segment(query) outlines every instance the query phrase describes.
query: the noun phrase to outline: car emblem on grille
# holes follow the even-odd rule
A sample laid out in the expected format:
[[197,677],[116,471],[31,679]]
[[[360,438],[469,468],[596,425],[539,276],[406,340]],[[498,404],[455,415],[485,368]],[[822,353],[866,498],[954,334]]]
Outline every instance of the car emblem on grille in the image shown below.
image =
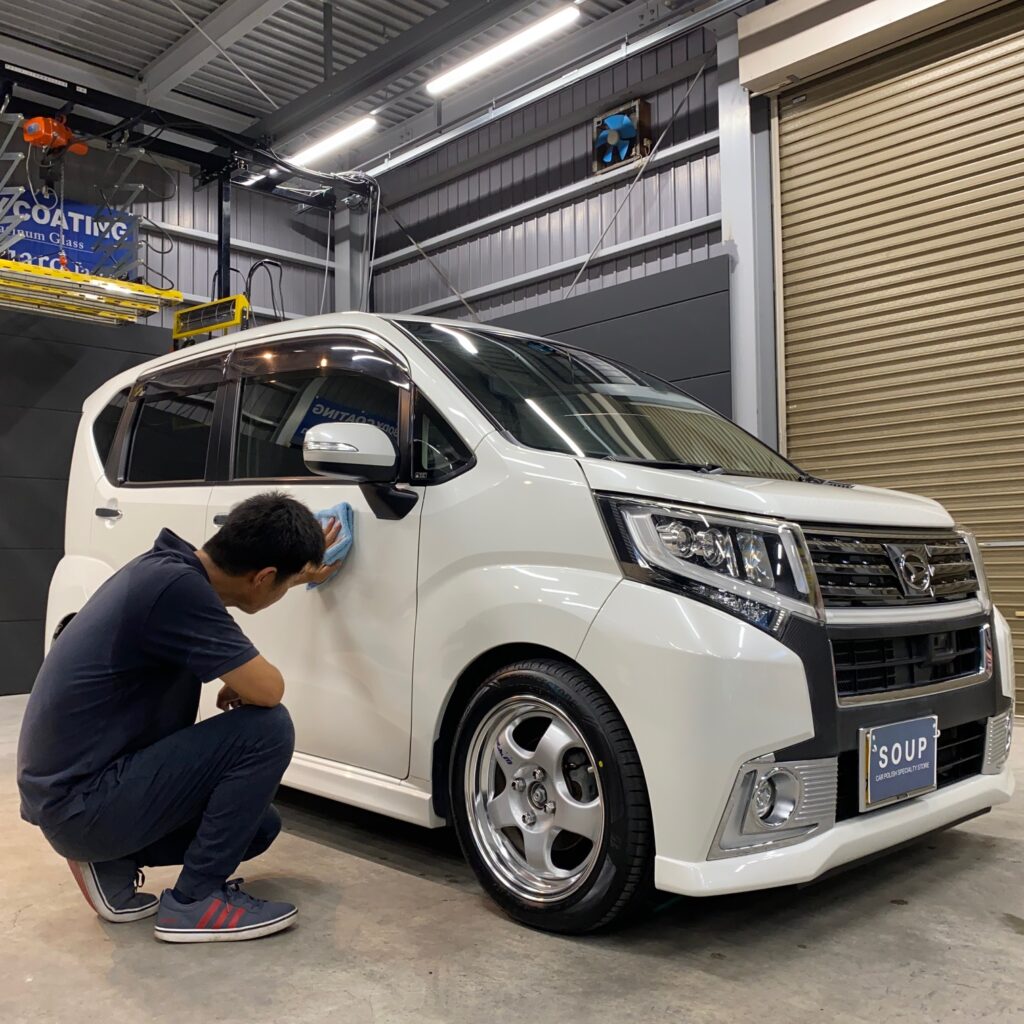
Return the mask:
[[923,547],[907,547],[899,545],[888,544],[886,547],[899,577],[902,586],[907,596],[920,596],[930,593],[934,570]]

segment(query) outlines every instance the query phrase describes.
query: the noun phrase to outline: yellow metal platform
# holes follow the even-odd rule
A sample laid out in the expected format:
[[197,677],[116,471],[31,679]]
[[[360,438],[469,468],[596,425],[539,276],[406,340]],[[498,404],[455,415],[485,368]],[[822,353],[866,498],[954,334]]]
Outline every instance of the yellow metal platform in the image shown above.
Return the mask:
[[184,297],[179,291],[158,289],[148,285],[116,280],[64,270],[50,269],[12,260],[0,259],[0,309],[30,311],[73,319],[112,323],[128,323],[181,303]]

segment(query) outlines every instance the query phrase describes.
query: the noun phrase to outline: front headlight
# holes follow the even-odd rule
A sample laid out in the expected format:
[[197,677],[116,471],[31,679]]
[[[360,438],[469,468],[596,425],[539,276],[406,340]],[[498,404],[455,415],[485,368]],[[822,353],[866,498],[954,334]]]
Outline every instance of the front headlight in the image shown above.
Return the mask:
[[610,495],[597,497],[621,562],[629,577],[681,592],[733,614],[776,636],[781,632],[790,613],[821,621],[824,613],[813,570],[798,527],[771,519],[713,513],[675,504],[646,502]]

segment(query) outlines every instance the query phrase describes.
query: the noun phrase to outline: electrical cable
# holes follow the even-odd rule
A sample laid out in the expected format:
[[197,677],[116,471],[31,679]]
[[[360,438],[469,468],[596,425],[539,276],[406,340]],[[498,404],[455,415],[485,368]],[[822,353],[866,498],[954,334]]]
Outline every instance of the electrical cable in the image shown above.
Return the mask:
[[328,213],[327,239],[324,263],[324,273],[322,291],[319,310],[319,314],[323,314],[325,305],[330,264],[330,257],[332,249],[333,236],[333,232],[332,228],[333,224],[334,211],[332,208]]
[[425,260],[467,310],[475,321],[480,322],[479,316],[474,308],[470,304],[445,272],[437,265],[433,259],[412,236],[402,223],[389,207],[381,199],[380,204],[409,242]]
[[[252,304],[251,286],[256,272],[261,269],[266,272],[269,280],[271,308],[275,319],[279,321],[284,320],[283,284],[283,268],[279,261],[268,258],[263,258],[252,264],[245,279],[246,283],[245,290],[246,297]],[[274,268],[278,271],[277,294],[275,298],[275,283],[270,268]],[[277,305],[280,300],[280,311]]]
[[277,110],[279,106],[234,59],[220,43],[206,32],[198,21],[190,14],[175,0],[167,0],[171,5],[176,8],[209,43],[214,46],[257,92],[270,104],[272,109]]
[[568,299],[573,293],[580,279],[601,247],[606,236],[615,222],[619,214],[673,125],[679,112],[702,77],[707,65],[706,60],[697,71],[689,87],[672,112],[664,128],[650,151],[642,161],[639,169],[594,246],[587,256],[562,299]]

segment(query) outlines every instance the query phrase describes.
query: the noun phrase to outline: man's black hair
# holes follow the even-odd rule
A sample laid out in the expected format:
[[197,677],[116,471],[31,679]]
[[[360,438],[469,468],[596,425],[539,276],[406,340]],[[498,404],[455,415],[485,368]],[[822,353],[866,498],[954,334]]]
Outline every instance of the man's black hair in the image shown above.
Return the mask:
[[277,568],[280,577],[294,576],[309,563],[320,564],[324,554],[324,536],[321,526],[306,505],[279,491],[252,496],[234,508],[219,531],[205,543],[204,549],[220,569],[232,575],[240,575],[269,567]]

